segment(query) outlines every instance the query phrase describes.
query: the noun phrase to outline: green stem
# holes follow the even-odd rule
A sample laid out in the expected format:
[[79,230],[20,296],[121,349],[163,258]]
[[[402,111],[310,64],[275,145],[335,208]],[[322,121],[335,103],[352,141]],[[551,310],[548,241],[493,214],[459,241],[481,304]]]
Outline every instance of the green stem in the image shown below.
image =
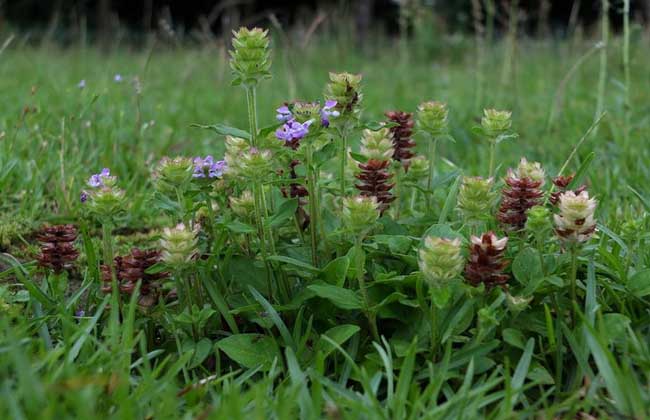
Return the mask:
[[252,147],[257,147],[257,120],[256,97],[256,88],[253,86],[247,86],[246,89],[247,106],[249,122],[249,128],[251,139],[250,137]]
[[368,320],[373,338],[373,339],[379,342],[380,340],[376,320],[376,316],[370,309],[369,299],[367,294],[364,271],[363,256],[363,250],[362,245],[363,237],[359,236],[355,243],[355,267],[357,278],[363,301],[364,312]]
[[273,299],[273,289],[270,276],[271,276],[271,269],[268,263],[267,257],[266,240],[261,211],[260,197],[259,188],[260,188],[259,184],[256,180],[253,184],[254,209],[255,217],[255,222],[258,232],[258,237],[263,260],[267,270],[267,286],[270,299]]
[[496,148],[497,144],[496,139],[490,139],[490,151],[489,170],[489,174],[488,178],[492,178],[495,174],[495,164]]
[[572,305],[572,326],[575,326],[576,322],[577,314],[577,309],[578,305],[577,300],[577,264],[577,249],[576,245],[572,244],[570,248],[571,261],[570,276],[569,278],[570,282],[570,293]]
[[431,343],[432,361],[435,362],[437,354],[438,346],[438,319],[437,315],[438,309],[434,302],[433,291],[431,294],[431,309],[430,313],[431,333]]
[[343,199],[346,195],[346,181],[345,172],[347,165],[347,160],[348,154],[347,149],[348,145],[347,134],[345,127],[344,129],[340,130],[341,141],[340,162],[339,170],[340,192],[341,206],[343,206]]
[[429,170],[429,174],[427,182],[427,204],[428,210],[431,210],[431,206],[433,191],[432,192],[433,184],[433,180],[435,171],[435,167],[434,162],[438,139],[433,137],[429,143],[428,148]]
[[317,198],[316,179],[312,162],[312,150],[310,146],[306,144],[306,151],[305,155],[307,168],[307,185],[309,197],[309,201],[310,227],[309,225],[311,243],[312,263],[315,267],[318,267],[318,241],[317,237],[318,227]]

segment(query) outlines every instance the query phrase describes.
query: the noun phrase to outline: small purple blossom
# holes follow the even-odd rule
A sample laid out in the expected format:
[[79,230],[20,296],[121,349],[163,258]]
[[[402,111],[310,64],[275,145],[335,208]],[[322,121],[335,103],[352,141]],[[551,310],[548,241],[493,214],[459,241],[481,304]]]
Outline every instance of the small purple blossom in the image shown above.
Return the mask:
[[291,111],[287,105],[284,105],[276,109],[277,114],[276,116],[277,120],[284,122],[286,122],[292,119],[292,115]]
[[110,174],[110,170],[107,168],[103,168],[101,172],[97,174],[92,175],[89,179],[87,183],[90,187],[96,188],[103,187],[104,185],[104,181],[107,179],[111,178]]
[[85,315],[85,310],[84,310],[80,308],[81,309],[79,309],[75,312],[75,316],[78,317],[84,317]]
[[196,178],[210,178],[210,179],[222,177],[227,165],[224,160],[216,161],[214,159],[210,154],[204,158],[198,157],[193,159],[194,168],[193,177]]
[[88,193],[86,191],[82,191],[80,195],[80,201],[81,203],[85,203],[88,199]]
[[113,77],[114,82],[118,83],[122,82],[123,78],[122,78],[121,74],[117,73],[116,75],[115,73],[114,79]]
[[77,85],[78,88],[80,89],[84,89],[86,87],[86,83],[85,79],[82,79]]
[[309,132],[309,128],[313,121],[314,120],[309,120],[304,123],[300,123],[292,119],[287,121],[283,126],[276,130],[276,136],[277,138],[288,142],[301,139],[306,136]]
[[327,100],[324,106],[321,111],[321,123],[323,127],[328,127],[330,123],[330,117],[337,117],[340,115],[339,111],[333,109],[337,105],[337,101],[331,100]]

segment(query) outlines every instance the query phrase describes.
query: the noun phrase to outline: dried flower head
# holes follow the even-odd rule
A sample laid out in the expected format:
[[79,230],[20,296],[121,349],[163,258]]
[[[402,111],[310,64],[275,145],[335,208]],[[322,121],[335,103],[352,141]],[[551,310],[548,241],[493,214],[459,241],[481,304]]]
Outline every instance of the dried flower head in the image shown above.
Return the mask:
[[195,230],[190,229],[183,224],[179,224],[173,228],[164,228],[161,239],[161,247],[162,251],[161,256],[162,260],[169,266],[177,269],[182,268],[191,262],[197,253],[197,244],[198,240]]
[[343,199],[342,219],[345,226],[352,231],[359,233],[371,228],[377,220],[379,216],[379,206],[375,197],[356,196]]
[[52,270],[57,275],[67,269],[71,268],[74,262],[78,257],[79,253],[74,246],[74,242],[77,237],[77,230],[74,225],[69,224],[63,225],[44,226],[37,235],[37,239],[40,243],[40,253],[36,258],[40,267]]
[[360,74],[356,75],[348,73],[329,73],[330,82],[326,88],[325,95],[326,99],[337,102],[332,109],[339,112],[341,117],[357,117],[360,111],[359,106],[362,99],[362,95],[360,90],[362,77]]
[[248,29],[242,26],[237,32],[233,31],[233,35],[232,44],[233,48],[230,52],[231,59],[230,64],[233,76],[233,85],[255,86],[260,81],[270,77],[270,68],[271,64],[269,46],[268,31],[258,28]]
[[413,114],[400,111],[389,111],[385,113],[389,121],[398,124],[395,126],[390,128],[394,148],[393,159],[402,163],[405,169],[408,169],[410,162],[414,155],[414,153],[410,150],[415,147],[416,143],[412,138],[414,125]]
[[481,177],[463,177],[457,198],[457,203],[458,209],[466,221],[473,222],[479,221],[484,219],[490,215],[495,202],[496,194],[493,190],[493,178],[485,179]]
[[484,283],[488,289],[498,285],[505,285],[510,277],[502,272],[507,267],[508,262],[503,260],[503,256],[508,242],[508,237],[504,237],[500,239],[492,232],[488,232],[479,237],[475,236],[471,236],[471,241],[469,261],[465,268],[465,277],[470,284],[474,286]]
[[559,214],[554,215],[554,220],[556,228],[556,232],[560,238],[568,242],[584,242],[590,239],[596,228],[596,221],[594,218],[594,214],[597,204],[595,198],[590,198],[587,191],[583,191],[578,194],[572,191],[568,191],[559,196]]
[[460,252],[461,242],[459,239],[449,239],[430,236],[425,238],[423,246],[418,253],[418,262],[420,270],[429,284],[435,287],[440,286],[440,282],[446,282],[458,276],[463,271],[464,262]]

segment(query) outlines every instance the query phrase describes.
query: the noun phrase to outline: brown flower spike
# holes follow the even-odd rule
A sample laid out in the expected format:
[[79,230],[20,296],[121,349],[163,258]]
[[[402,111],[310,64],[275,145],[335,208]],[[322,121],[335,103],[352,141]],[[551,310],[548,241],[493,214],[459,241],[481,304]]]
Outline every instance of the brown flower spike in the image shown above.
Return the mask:
[[40,249],[41,251],[37,258],[38,263],[41,267],[52,270],[54,273],[58,274],[71,267],[74,262],[78,257],[79,253],[74,246],[74,242],[77,237],[77,230],[74,225],[69,224],[63,225],[46,226],[38,233],[37,238],[41,245]]
[[384,114],[390,121],[399,125],[390,128],[394,149],[393,159],[402,163],[405,169],[408,170],[410,160],[415,154],[410,150],[416,146],[416,144],[412,138],[414,125],[413,114],[400,111],[389,111]]
[[528,163],[524,157],[516,170],[510,169],[505,180],[506,186],[502,191],[502,200],[496,217],[507,230],[518,231],[523,229],[527,219],[527,213],[530,208],[540,204],[544,194],[541,188],[544,183],[544,173],[541,167],[538,163]]
[[354,186],[360,191],[360,195],[370,197],[375,197],[379,205],[380,213],[383,213],[395,199],[391,191],[395,184],[389,182],[393,175],[387,169],[390,164],[389,160],[383,160],[370,159],[365,164],[361,162],[358,166],[362,171],[355,176],[360,182]]
[[[167,277],[169,273],[163,272],[151,274],[145,272],[151,267],[160,261],[161,255],[160,250],[152,250],[144,251],[134,247],[129,255],[115,257],[114,262],[119,289],[123,293],[132,294],[138,281],[142,280],[140,292],[140,304],[146,306],[152,306],[157,299],[158,286],[157,282]],[[102,265],[101,268],[103,285],[101,290],[106,293],[110,293],[112,289],[111,284],[111,275],[110,268],[106,265]]]
[[483,233],[482,237],[471,236],[471,242],[469,260],[465,268],[465,277],[472,286],[477,286],[483,282],[488,289],[498,286],[505,286],[510,277],[502,272],[510,262],[502,260],[508,241],[508,237],[504,237],[500,239],[492,232]]

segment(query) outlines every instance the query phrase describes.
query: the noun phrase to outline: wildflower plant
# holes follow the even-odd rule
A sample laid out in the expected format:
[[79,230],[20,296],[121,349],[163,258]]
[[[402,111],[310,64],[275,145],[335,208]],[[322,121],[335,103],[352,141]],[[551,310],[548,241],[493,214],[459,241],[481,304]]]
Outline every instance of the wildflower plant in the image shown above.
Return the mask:
[[474,132],[484,137],[489,142],[490,148],[490,152],[488,176],[491,178],[495,176],[496,149],[498,144],[505,140],[516,138],[518,134],[511,132],[512,124],[512,114],[510,111],[491,109],[485,109],[481,121],[481,125],[474,128]]
[[449,135],[448,118],[448,109],[446,103],[435,101],[430,101],[419,104],[417,112],[417,124],[418,130],[428,138],[428,146],[427,157],[429,161],[429,175],[427,181],[427,187],[428,191],[427,198],[427,208],[431,210],[431,198],[435,168],[435,161],[437,145],[440,139],[449,139],[453,141],[453,138]]

